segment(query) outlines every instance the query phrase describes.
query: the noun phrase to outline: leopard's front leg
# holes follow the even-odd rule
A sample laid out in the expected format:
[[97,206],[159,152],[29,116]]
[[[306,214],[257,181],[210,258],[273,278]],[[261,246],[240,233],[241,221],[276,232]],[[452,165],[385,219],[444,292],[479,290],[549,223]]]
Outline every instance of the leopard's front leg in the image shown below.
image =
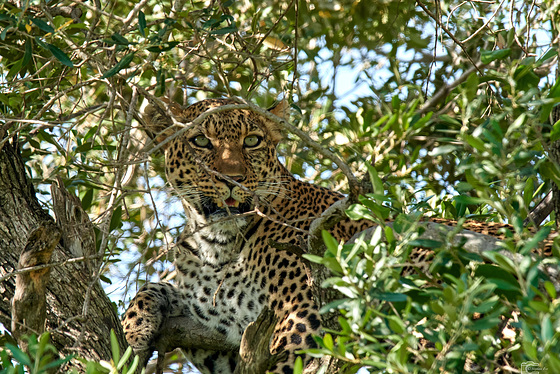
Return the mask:
[[[122,323],[127,341],[133,348],[135,353],[139,355],[143,366],[146,365],[156,347],[157,340],[161,337],[164,325],[169,318],[191,315],[193,297],[185,297],[185,293],[172,284],[162,282],[160,283],[149,283],[143,286],[131,302],[124,316]],[[231,374],[235,370],[238,349],[222,351],[190,348],[184,351],[187,358],[193,364],[204,374]]]
[[139,291],[131,302],[123,317],[122,324],[126,339],[129,344],[140,357],[143,365],[147,363],[155,347],[156,340],[162,325],[167,318],[171,315],[179,313],[180,305],[179,295],[176,288],[172,284],[161,282],[159,283],[149,283],[144,285]]

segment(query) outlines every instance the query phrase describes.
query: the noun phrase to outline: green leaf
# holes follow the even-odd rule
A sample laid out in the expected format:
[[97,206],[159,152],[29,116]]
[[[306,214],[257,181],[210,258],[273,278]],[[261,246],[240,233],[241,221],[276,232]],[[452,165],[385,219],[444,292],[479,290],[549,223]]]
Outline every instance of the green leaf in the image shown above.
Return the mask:
[[477,331],[494,328],[500,324],[501,320],[499,316],[497,315],[491,315],[475,321],[474,321],[471,326],[471,330]]
[[477,73],[473,73],[471,74],[470,74],[465,83],[466,91],[466,95],[468,100],[473,100],[477,95],[479,82],[479,78]]
[[104,73],[101,78],[108,78],[113,76],[119,72],[121,70],[129,66],[129,65],[132,61],[136,52],[131,52],[126,55],[113,67]]
[[372,183],[374,193],[377,194],[383,195],[385,192],[383,183],[380,177],[379,176],[377,171],[374,166],[367,163],[366,164],[366,165],[370,179],[371,185]]
[[320,312],[321,314],[330,312],[338,310],[340,306],[345,304],[348,300],[349,299],[340,299],[330,302],[322,307],[321,306]]
[[93,188],[89,188],[84,195],[81,201],[82,210],[83,209],[86,211],[90,208],[93,200]]
[[76,355],[69,355],[62,359],[59,359],[51,362],[41,367],[42,370],[46,371],[49,369],[58,367],[72,360],[75,356]]
[[404,302],[408,299],[407,295],[400,293],[389,292],[385,292],[377,295],[376,296],[378,299],[391,302]]
[[101,281],[110,285],[112,284],[112,282],[109,278],[104,275],[99,275],[99,277]]
[[485,143],[477,137],[467,134],[466,133],[465,138],[466,140],[469,145],[480,152],[484,152],[486,149]]
[[484,314],[489,312],[499,301],[499,296],[495,295],[491,297],[490,298],[483,301],[478,305],[471,308],[469,310],[470,313],[477,313]]
[[338,253],[339,242],[327,231],[326,230],[322,230],[322,237],[324,241],[328,251],[332,253],[335,257]]
[[539,171],[542,175],[544,177],[547,179],[552,180],[559,186],[560,186],[560,172],[555,164],[549,161],[547,161],[539,164]]
[[414,239],[416,240],[412,240],[406,244],[414,247],[429,248],[438,248],[442,247],[443,243],[440,241],[429,239]]
[[25,45],[25,52],[22,61],[22,63],[20,71],[24,69],[31,60],[32,56],[32,44],[30,39],[27,39]]
[[114,44],[124,45],[126,46],[132,44],[136,44],[130,42],[125,38],[121,35],[117,33],[114,33],[111,37],[111,39],[116,43]]
[[485,64],[487,64],[493,61],[500,59],[502,59],[510,55],[511,51],[510,47],[505,49],[489,51],[485,50],[484,49],[481,53],[481,62]]
[[119,206],[114,209],[111,219],[109,227],[109,231],[119,228],[122,226],[122,208],[123,207]]
[[57,47],[51,44],[46,43],[47,47],[52,54],[57,59],[64,65],[70,67],[74,67],[73,63],[67,55],[61,50]]
[[443,315],[445,314],[445,310],[442,306],[438,301],[431,301],[430,303],[430,307],[432,311],[439,315]]
[[544,286],[551,299],[551,300],[555,300],[557,297],[557,293],[555,287],[553,283],[549,281],[544,282]]
[[323,343],[326,349],[327,348],[329,351],[333,351],[334,349],[334,345],[332,337],[329,333],[326,333],[323,338]]
[[482,255],[496,264],[500,266],[496,270],[495,267],[491,265],[481,265],[480,269],[491,269],[495,272],[499,271],[504,272],[508,275],[508,279],[512,279],[509,276],[513,277],[512,274],[516,274],[516,267],[512,260],[502,254],[498,252],[492,251],[485,251]]
[[371,211],[367,209],[367,208],[360,204],[352,204],[345,212],[348,217],[353,220],[362,220],[360,219],[374,220],[374,218],[371,214]]
[[505,291],[518,291],[520,290],[519,286],[510,282],[506,281],[502,279],[490,278],[488,278],[487,281],[495,285],[497,289]]
[[55,29],[46,22],[41,19],[33,18],[31,18],[31,22],[35,24],[39,29],[48,33],[54,33],[55,31]]
[[389,326],[395,333],[400,335],[404,333],[406,330],[406,328],[403,322],[399,317],[395,316],[389,316],[387,317]]
[[551,48],[542,56],[538,59],[537,64],[541,64],[554,57],[558,55],[556,48],[552,47],[554,48]]
[[549,342],[553,339],[554,335],[554,328],[549,314],[545,314],[541,322],[541,335],[542,339],[545,344]]
[[559,139],[560,139],[560,120],[558,120],[553,126],[549,136],[550,136],[550,141],[555,141]]
[[318,264],[322,263],[323,257],[315,255],[309,254],[302,254],[302,257],[307,260],[314,263],[318,263]]
[[456,203],[459,203],[469,205],[473,205],[480,204],[485,202],[485,200],[480,198],[468,196],[466,195],[458,195],[453,198]]
[[132,347],[128,346],[128,347],[123,355],[118,362],[117,367],[118,370],[121,370],[126,363],[130,357],[132,353]]
[[146,26],[147,26],[144,12],[140,11],[139,10],[138,19],[138,25],[140,34],[144,37],[146,36],[145,33]]
[[551,226],[544,226],[529,240],[528,240],[520,251],[521,254],[528,254],[532,249],[537,248],[539,243],[548,237],[552,229]]
[[130,367],[126,373],[127,374],[133,374],[135,373],[139,363],[139,356],[137,355],[135,355],[132,363]]
[[5,27],[0,34],[0,40],[4,41],[6,38],[7,32],[12,28],[8,27]]
[[451,153],[459,149],[460,148],[454,145],[444,145],[442,146],[434,148],[431,152],[430,150],[429,154],[430,156],[435,157],[437,156]]
[[112,357],[114,363],[115,363],[119,362],[120,356],[120,347],[115,333],[113,329],[111,329],[110,336],[111,345]]
[[528,178],[525,184],[523,192],[523,198],[525,206],[528,209],[533,198],[534,192],[534,187],[535,181],[533,177],[529,177],[531,178]]
[[446,114],[443,114],[439,116],[439,118],[440,120],[446,123],[448,123],[458,127],[462,125],[460,121],[459,121],[455,118],[451,116]]
[[178,42],[167,42],[159,44],[149,47],[146,49],[151,52],[158,53],[167,51],[173,48],[179,44],[181,44]]
[[303,363],[301,357],[302,356],[298,356],[294,364],[293,371],[294,374],[302,374],[303,372]]
[[235,25],[231,25],[220,29],[214,30],[211,31],[210,34],[217,35],[221,35],[233,33],[238,31],[237,27]]
[[[543,105],[541,110],[540,121],[544,123],[549,123],[549,116],[554,106],[559,101],[554,100],[554,102]],[[558,78],[550,90],[546,98],[552,99],[560,99],[560,80]]]
[[6,343],[6,348],[8,348],[11,352],[13,357],[17,362],[27,366],[30,367],[32,364],[31,360],[28,355],[16,346],[13,345],[9,343]]
[[546,313],[550,311],[550,309],[548,305],[545,302],[532,300],[528,303],[530,307],[536,311],[543,312],[545,312]]

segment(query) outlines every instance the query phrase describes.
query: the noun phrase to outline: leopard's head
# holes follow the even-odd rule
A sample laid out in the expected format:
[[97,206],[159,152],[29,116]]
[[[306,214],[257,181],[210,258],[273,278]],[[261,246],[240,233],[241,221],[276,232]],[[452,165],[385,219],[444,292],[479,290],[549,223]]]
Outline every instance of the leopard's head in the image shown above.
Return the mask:
[[[270,196],[276,194],[281,184],[285,170],[277,158],[276,146],[282,137],[277,124],[249,110],[232,109],[206,115],[205,111],[237,102],[229,99],[208,99],[183,108],[174,103],[168,103],[168,108],[164,109],[158,106],[150,105],[145,110],[144,117],[152,133],[158,134],[156,140],[164,142],[166,171],[167,178],[188,208],[193,209],[210,222],[226,216],[252,211],[256,205],[265,203]],[[176,121],[185,124],[183,128],[174,124],[168,113],[171,112]]]

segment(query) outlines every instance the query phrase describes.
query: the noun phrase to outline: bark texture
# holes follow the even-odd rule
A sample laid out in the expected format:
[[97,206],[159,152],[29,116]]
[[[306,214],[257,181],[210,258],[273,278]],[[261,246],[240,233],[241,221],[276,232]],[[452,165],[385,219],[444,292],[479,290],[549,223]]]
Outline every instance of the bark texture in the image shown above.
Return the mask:
[[[17,327],[16,335],[33,331],[40,332],[44,326],[51,334],[52,342],[62,355],[74,354],[92,360],[109,360],[111,356],[110,329],[115,330],[122,352],[127,346],[115,308],[103,290],[95,275],[97,267],[92,262],[76,261],[76,256],[91,255],[95,248],[95,237],[76,239],[76,232],[70,231],[71,226],[80,230],[80,235],[93,235],[93,230],[85,229],[84,219],[91,225],[77,198],[71,198],[61,182],[54,186],[59,194],[57,212],[59,224],[55,224],[53,219],[37,200],[34,188],[27,178],[24,166],[16,146],[7,142],[0,151],[0,322],[10,331],[13,322]],[[49,270],[37,269],[33,272],[17,271],[18,282],[17,287],[15,272],[21,266],[50,264]],[[73,360],[69,365],[82,373],[85,368],[77,360]],[[16,320],[11,315],[12,298],[17,305]],[[32,307],[40,304],[44,300],[44,309]],[[58,243],[60,235],[63,239]],[[31,298],[38,297],[34,302]],[[14,299],[16,292],[19,296]]]

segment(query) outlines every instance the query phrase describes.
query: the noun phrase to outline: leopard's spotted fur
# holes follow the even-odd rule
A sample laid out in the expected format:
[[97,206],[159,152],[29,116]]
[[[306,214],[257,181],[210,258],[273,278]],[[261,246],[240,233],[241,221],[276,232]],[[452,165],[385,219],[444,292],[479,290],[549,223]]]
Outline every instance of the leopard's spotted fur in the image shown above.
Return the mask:
[[[181,135],[171,139],[174,130],[169,131],[170,120],[163,109],[154,106],[147,108],[146,117],[152,131],[169,140],[165,148],[167,178],[182,198],[188,219],[187,226],[176,243],[175,265],[177,272],[176,284],[160,283],[146,285],[130,304],[123,321],[127,340],[138,351],[149,349],[164,318],[187,313],[209,328],[221,334],[228,344],[239,345],[244,329],[267,305],[279,319],[270,347],[271,353],[288,352],[287,359],[270,369],[276,373],[292,373],[296,351],[315,346],[313,335],[319,332],[321,320],[309,286],[306,272],[301,259],[293,253],[276,249],[270,242],[298,244],[298,237],[306,233],[312,221],[333,203],[343,196],[321,187],[299,181],[290,174],[278,160],[275,149],[281,135],[276,125],[247,110],[229,110],[210,115],[200,125],[189,128]],[[204,373],[231,373],[236,365],[236,352],[198,350],[186,352],[188,359]],[[234,103],[229,100],[205,100],[183,109],[172,103],[170,107],[179,122],[186,123],[192,121],[208,109]],[[338,240],[347,240],[355,233],[367,227],[368,223],[347,220],[336,225],[331,232]]]

